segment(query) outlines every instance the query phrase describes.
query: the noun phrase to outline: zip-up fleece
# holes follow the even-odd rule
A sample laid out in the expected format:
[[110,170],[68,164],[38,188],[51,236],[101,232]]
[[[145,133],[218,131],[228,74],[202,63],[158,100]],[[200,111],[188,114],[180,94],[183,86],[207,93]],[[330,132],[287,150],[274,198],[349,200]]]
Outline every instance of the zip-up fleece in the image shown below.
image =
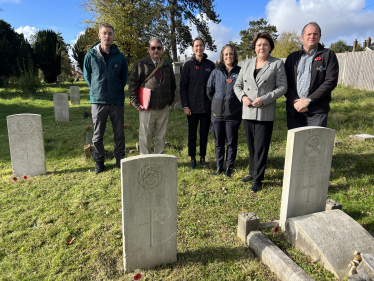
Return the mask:
[[153,62],[150,56],[148,56],[140,60],[135,63],[130,77],[129,86],[129,91],[131,104],[136,108],[140,106],[140,102],[138,98],[138,88],[143,87],[151,89],[151,96],[149,108],[152,109],[163,109],[167,104],[171,105],[174,101],[176,86],[175,78],[172,66],[165,62],[160,68],[161,77],[161,81],[159,83],[158,77],[157,70],[153,75],[144,85],[142,85],[145,80],[152,72],[156,67]]
[[234,85],[240,71],[241,67],[235,65],[232,70],[228,73],[225,66],[220,63],[219,67],[213,71],[209,78],[206,89],[208,98],[212,101],[211,112],[212,117],[218,118],[229,119],[242,119],[242,105],[234,92]]
[[[337,85],[339,73],[339,67],[337,58],[335,54],[332,50],[326,49],[320,44],[318,44],[318,49],[311,66],[311,78],[309,92],[307,97],[311,99],[311,102],[308,107],[308,114],[325,113],[329,112],[330,108],[329,104],[331,100],[331,93]],[[291,53],[288,57],[285,63],[285,68],[287,76],[288,88],[287,92],[285,95],[287,99],[286,105],[287,113],[294,117],[296,111],[294,107],[294,101],[299,98],[297,91],[297,72],[298,66],[303,50],[302,50]]]
[[87,83],[90,88],[90,99],[91,103],[100,104],[107,104],[124,105],[124,88],[126,85],[128,73],[128,69],[126,57],[121,53],[119,51],[117,46],[113,44],[108,55],[107,63],[99,50],[100,42],[97,42],[94,46],[91,47],[89,51],[85,56],[83,69],[84,71],[84,76]]
[[201,62],[196,59],[194,54],[191,59],[184,64],[183,69],[181,75],[180,86],[180,90],[181,100],[183,108],[188,107],[191,111],[192,114],[199,113],[211,113],[211,102],[208,98],[206,94],[206,85],[208,80],[211,73],[215,68],[215,64],[211,61],[207,59],[207,55],[203,53],[203,58]]

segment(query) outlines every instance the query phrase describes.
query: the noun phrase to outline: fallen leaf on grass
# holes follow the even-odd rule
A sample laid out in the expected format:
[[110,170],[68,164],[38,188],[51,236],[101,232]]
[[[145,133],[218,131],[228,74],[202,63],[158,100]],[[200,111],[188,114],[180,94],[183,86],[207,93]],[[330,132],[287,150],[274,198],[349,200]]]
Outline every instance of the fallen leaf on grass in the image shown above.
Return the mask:
[[68,245],[71,245],[75,239],[74,237],[72,238],[71,239],[67,241]]
[[119,207],[116,209],[120,212],[122,212],[122,208],[120,207]]

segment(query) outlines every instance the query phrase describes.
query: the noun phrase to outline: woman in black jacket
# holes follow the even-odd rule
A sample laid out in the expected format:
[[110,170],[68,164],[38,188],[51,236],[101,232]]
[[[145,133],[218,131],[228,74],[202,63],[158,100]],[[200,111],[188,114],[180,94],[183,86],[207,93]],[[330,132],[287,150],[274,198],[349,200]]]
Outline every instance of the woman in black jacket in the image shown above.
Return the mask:
[[195,38],[192,44],[194,54],[191,59],[185,63],[181,74],[180,89],[181,99],[183,108],[188,120],[188,153],[191,158],[191,168],[196,169],[196,151],[197,129],[200,120],[200,164],[207,168],[207,164],[205,160],[208,136],[210,124],[210,119],[211,103],[206,94],[206,84],[211,73],[215,68],[215,64],[211,61],[207,59],[207,56],[204,52],[205,48],[205,44],[202,38]]
[[224,171],[223,167],[225,151],[225,140],[227,141],[226,164],[226,170],[225,175],[229,177],[231,176],[237,154],[238,132],[242,119],[242,106],[235,94],[233,88],[241,68],[237,65],[238,61],[238,57],[234,46],[227,44],[222,48],[220,56],[220,62],[218,68],[213,71],[208,81],[207,88],[207,94],[210,100],[212,100],[211,115],[211,119],[214,129],[216,141],[215,149],[216,153],[217,170],[212,174],[217,175]]

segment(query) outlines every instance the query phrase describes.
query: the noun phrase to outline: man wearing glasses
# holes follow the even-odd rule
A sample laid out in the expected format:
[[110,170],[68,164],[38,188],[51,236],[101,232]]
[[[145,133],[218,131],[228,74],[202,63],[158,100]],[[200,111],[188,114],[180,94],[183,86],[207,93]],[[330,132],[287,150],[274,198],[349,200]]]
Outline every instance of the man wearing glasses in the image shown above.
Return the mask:
[[[154,154],[163,154],[165,150],[165,139],[169,115],[169,106],[173,103],[175,94],[176,86],[175,78],[172,66],[161,60],[161,56],[164,50],[161,40],[155,37],[150,39],[148,49],[149,55],[135,63],[130,77],[129,86],[129,91],[131,103],[139,112],[139,147],[141,155],[151,153],[151,146],[152,132],[154,129],[155,143]],[[148,110],[144,110],[138,98],[138,90],[140,86],[151,90],[151,96]],[[145,83],[144,82],[157,67],[161,61],[161,65]]]
[[95,169],[95,173],[99,173],[103,172],[105,168],[104,163],[105,155],[103,141],[108,115],[109,116],[113,127],[115,148],[114,146],[114,155],[116,159],[116,164],[119,168],[121,159],[125,156],[124,114],[124,88],[126,85],[128,73],[128,69],[126,57],[119,51],[117,46],[112,44],[115,37],[113,26],[107,23],[102,23],[99,28],[98,38],[101,40],[91,47],[84,60],[84,76],[87,83],[90,88],[90,99],[92,107],[93,137],[94,153],[93,158],[96,163]]

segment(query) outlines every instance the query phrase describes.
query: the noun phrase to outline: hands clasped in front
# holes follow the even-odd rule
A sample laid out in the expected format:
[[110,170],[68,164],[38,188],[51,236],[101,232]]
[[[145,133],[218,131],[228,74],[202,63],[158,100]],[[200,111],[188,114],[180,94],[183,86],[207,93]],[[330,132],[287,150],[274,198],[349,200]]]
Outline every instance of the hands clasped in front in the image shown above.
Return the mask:
[[261,107],[263,104],[262,98],[260,97],[256,98],[255,101],[252,102],[252,100],[246,96],[243,96],[242,101],[244,106],[248,106],[253,105],[255,107]]
[[306,112],[308,111],[308,107],[310,103],[306,100],[308,99],[296,99],[294,103],[294,108],[298,111],[296,112],[304,113],[302,112]]

